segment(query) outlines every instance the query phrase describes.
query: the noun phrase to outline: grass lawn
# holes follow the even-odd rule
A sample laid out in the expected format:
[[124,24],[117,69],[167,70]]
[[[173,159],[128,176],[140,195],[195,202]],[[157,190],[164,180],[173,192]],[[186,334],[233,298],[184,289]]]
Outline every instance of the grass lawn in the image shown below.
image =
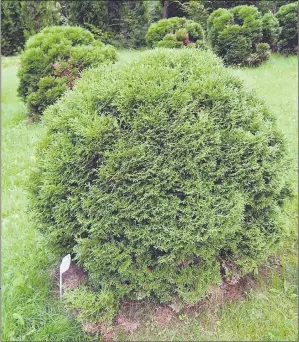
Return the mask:
[[[30,172],[35,163],[34,154],[35,145],[44,130],[40,124],[31,124],[26,119],[26,106],[16,97],[18,57],[2,58],[2,337],[2,341],[64,341],[81,341],[91,339],[82,332],[80,325],[64,311],[58,299],[53,295],[51,271],[58,259],[56,254],[45,243],[41,235],[36,230],[30,219],[30,214],[26,209],[28,203],[26,189]],[[259,274],[257,290],[248,293],[246,299],[222,305],[211,305],[191,316],[182,315],[173,323],[164,327],[159,326],[155,323],[152,313],[140,313],[141,327],[131,335],[123,332],[118,335],[119,340],[233,340],[237,341],[246,340],[293,341],[298,340],[297,310],[297,265],[297,197],[286,206],[287,218],[285,224],[290,237],[278,252],[282,266],[281,271],[271,270],[267,279]],[[283,57],[275,55],[264,65],[254,69],[231,69],[234,73],[244,80],[245,86],[249,89],[255,89],[259,96],[264,99],[277,118],[278,122],[288,141],[293,166],[291,174],[292,186],[297,190],[297,138],[298,134],[297,123],[297,57]],[[121,60],[125,62],[139,55],[137,51],[121,51]]]

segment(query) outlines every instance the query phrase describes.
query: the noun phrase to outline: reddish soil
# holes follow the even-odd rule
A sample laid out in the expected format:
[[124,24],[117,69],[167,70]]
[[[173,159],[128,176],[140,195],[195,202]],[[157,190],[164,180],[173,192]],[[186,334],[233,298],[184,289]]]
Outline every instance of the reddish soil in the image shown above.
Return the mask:
[[[65,289],[71,290],[80,286],[80,285],[87,284],[88,281],[87,274],[84,270],[74,265],[71,265],[68,271],[67,271],[62,275],[63,287]],[[54,290],[53,288],[54,294],[55,296],[59,296],[59,290],[60,274],[58,266],[52,273],[53,280],[54,284]]]
[[131,320],[126,316],[122,313],[121,313],[117,316],[116,321],[116,327],[118,327],[125,330],[127,332],[131,333],[137,330],[140,324],[139,320]]
[[[84,322],[83,329],[86,333],[93,334],[100,334],[105,341],[110,341],[116,338],[117,329],[121,329],[129,333],[134,333],[140,327],[142,322],[146,319],[152,319],[161,327],[166,326],[171,322],[178,320],[178,316],[183,313],[191,318],[196,317],[204,311],[208,307],[219,307],[229,301],[235,301],[244,299],[249,291],[256,289],[257,285],[257,280],[252,276],[239,277],[237,276],[228,278],[223,275],[223,282],[219,285],[210,286],[205,297],[198,303],[194,305],[184,305],[178,301],[178,298],[174,298],[174,302],[167,306],[144,300],[136,301],[124,299],[120,305],[118,316],[115,319],[113,328],[108,327],[101,323],[96,323]],[[68,271],[63,274],[63,278],[64,288],[70,290],[88,282],[87,274],[80,268],[72,265]],[[262,266],[259,270],[260,275],[267,277],[272,270],[280,271],[282,267],[278,258],[269,261],[269,265]],[[54,293],[59,297],[59,268],[53,273],[54,283]],[[227,261],[221,265],[225,269],[231,269],[235,266]],[[72,314],[76,315],[76,311]]]
[[167,307],[158,307],[156,311],[155,316],[154,318],[156,323],[160,325],[166,325],[171,321],[175,314],[174,312],[171,308]]

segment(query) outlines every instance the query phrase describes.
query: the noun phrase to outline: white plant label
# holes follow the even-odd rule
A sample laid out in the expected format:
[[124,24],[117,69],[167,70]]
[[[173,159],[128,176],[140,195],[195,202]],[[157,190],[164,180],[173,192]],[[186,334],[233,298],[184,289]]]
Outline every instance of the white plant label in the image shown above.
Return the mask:
[[60,297],[62,297],[62,274],[68,270],[70,266],[71,262],[71,256],[72,255],[68,254],[62,260],[60,267]]

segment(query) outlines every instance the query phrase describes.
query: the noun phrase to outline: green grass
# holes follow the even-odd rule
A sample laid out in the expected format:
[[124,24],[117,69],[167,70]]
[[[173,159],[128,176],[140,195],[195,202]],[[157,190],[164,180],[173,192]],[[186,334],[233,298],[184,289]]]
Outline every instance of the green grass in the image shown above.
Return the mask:
[[[30,169],[35,166],[34,151],[36,143],[43,132],[43,127],[39,124],[30,124],[26,119],[26,108],[16,96],[18,59],[15,57],[2,60],[2,251],[2,340],[7,341],[23,340],[70,341],[89,339],[82,332],[79,324],[66,313],[53,293],[51,273],[58,256],[46,245],[41,235],[35,229],[26,210],[28,204],[26,186],[29,180]],[[278,251],[282,265],[282,270],[279,274],[274,268],[266,279],[261,274],[258,278],[259,285],[256,290],[248,294],[247,298],[237,302],[228,303],[221,307],[211,305],[193,316],[182,316],[175,323],[165,327],[157,326],[151,313],[142,315],[140,329],[131,335],[123,332],[118,335],[119,340],[233,340],[237,341],[246,340],[292,341],[298,340],[297,327],[298,300],[297,291],[297,197],[286,206],[287,215],[286,228],[289,232],[289,238],[285,245]],[[256,69],[231,69],[234,73],[244,80],[245,86],[256,91],[260,97],[264,99],[277,118],[278,122],[288,141],[293,166],[291,174],[292,184],[297,189],[297,57],[287,58],[273,55],[269,62]],[[129,51],[121,51],[120,60],[124,62],[136,57],[143,52]]]
[[26,109],[16,96],[17,76],[17,58],[5,58],[2,71],[2,180],[2,328],[2,341],[32,340],[37,341],[48,340],[46,341],[81,340],[85,338],[78,323],[68,317],[61,307],[59,301],[52,296],[52,283],[50,275],[51,267],[56,260],[54,253],[45,247],[41,236],[34,228],[26,211],[27,205],[26,183],[28,182],[31,167],[34,165],[34,147],[43,131],[42,126],[29,124],[25,119],[26,115]]

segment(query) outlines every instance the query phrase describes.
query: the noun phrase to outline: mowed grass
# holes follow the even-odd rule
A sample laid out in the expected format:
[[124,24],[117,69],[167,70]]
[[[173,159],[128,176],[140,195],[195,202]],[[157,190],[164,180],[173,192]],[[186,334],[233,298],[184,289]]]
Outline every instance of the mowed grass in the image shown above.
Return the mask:
[[[26,108],[16,96],[18,57],[2,59],[2,337],[2,341],[14,341],[18,340],[29,341],[81,341],[90,339],[82,331],[79,325],[62,308],[57,298],[53,295],[51,271],[58,259],[54,251],[49,248],[31,221],[27,210],[28,202],[26,188],[31,170],[35,165],[34,152],[36,143],[43,132],[43,127],[39,124],[30,124],[26,119]],[[280,273],[268,262],[270,272],[268,278],[258,275],[258,287],[244,299],[221,306],[212,304],[192,316],[182,315],[173,323],[162,327],[155,323],[153,315],[144,313],[140,317],[140,328],[132,334],[122,332],[117,335],[118,340],[162,340],[254,341],[258,340],[281,341],[298,341],[297,308],[298,299],[297,254],[297,198],[295,197],[286,207],[287,216],[285,224],[289,237],[285,245],[281,247],[277,254],[280,258],[282,266]],[[293,187],[297,189],[297,61],[297,57],[287,58],[273,55],[269,62],[259,68],[251,69],[231,69],[234,73],[244,80],[245,86],[256,91],[260,97],[264,99],[277,118],[278,122],[288,141],[292,163],[291,181]],[[121,55],[121,61],[125,62],[139,55],[137,51],[123,51]]]

